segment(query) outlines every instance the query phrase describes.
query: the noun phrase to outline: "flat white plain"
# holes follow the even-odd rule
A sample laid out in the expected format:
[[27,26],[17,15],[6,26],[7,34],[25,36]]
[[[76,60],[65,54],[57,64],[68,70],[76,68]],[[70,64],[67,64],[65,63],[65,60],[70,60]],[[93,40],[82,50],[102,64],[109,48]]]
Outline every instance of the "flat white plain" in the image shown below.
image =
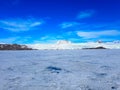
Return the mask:
[[113,50],[115,49],[107,49],[103,50],[41,50],[21,51],[0,51],[0,90],[120,90],[120,51],[119,49]]

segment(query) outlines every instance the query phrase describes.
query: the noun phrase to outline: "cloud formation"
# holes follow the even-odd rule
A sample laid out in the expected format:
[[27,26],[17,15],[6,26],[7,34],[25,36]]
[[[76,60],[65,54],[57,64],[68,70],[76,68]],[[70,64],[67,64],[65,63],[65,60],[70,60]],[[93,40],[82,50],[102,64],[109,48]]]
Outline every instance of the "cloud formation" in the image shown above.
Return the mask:
[[34,19],[33,18],[25,19],[17,18],[19,19],[10,19],[4,20],[0,20],[0,28],[11,31],[15,32],[26,31],[32,30],[36,28],[36,27],[41,25],[42,23],[43,25],[43,21]]
[[116,36],[120,35],[120,31],[114,30],[107,30],[103,31],[94,31],[90,32],[89,30],[89,32],[81,31],[77,31],[77,35],[81,37],[86,39],[97,38],[104,36]]
[[62,22],[64,23],[60,24],[61,28],[64,29],[66,28],[73,27],[80,25],[80,23],[76,22]]
[[[27,44],[28,42],[32,41],[32,37],[28,36],[22,36],[24,37],[18,36],[11,36],[13,37],[0,38],[0,43],[7,43],[5,44],[10,43],[16,43],[23,44]],[[27,42],[27,43],[26,43],[26,42]]]
[[94,13],[94,11],[92,10],[88,10],[80,12],[77,16],[77,19],[81,19],[91,17]]

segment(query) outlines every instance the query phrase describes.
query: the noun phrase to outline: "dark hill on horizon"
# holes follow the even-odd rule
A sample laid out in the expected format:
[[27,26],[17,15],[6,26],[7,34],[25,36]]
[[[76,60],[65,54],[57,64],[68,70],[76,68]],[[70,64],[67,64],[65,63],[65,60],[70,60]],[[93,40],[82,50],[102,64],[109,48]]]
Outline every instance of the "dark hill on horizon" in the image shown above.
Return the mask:
[[27,47],[29,46],[24,45],[14,44],[0,44],[0,50],[32,50],[34,49]]

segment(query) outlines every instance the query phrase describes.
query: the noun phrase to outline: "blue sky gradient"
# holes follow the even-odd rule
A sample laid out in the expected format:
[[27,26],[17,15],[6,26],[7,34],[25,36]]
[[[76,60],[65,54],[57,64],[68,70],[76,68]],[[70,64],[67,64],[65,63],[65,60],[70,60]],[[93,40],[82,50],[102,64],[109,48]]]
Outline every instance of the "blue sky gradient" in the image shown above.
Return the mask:
[[120,40],[120,0],[0,0],[0,43],[14,43],[25,44],[46,43],[54,43],[58,40],[67,40],[71,41],[75,43],[93,41],[101,40],[105,41],[109,41]]

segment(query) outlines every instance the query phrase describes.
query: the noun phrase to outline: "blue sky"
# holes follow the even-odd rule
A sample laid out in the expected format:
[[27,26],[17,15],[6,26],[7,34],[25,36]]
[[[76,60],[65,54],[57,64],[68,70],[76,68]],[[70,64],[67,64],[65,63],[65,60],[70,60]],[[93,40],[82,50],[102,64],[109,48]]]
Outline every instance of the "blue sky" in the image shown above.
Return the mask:
[[58,40],[67,40],[71,41],[75,43],[93,41],[101,40],[105,41],[109,41],[120,40],[120,0],[0,0],[0,43],[14,43],[25,44],[46,43],[54,43]]

